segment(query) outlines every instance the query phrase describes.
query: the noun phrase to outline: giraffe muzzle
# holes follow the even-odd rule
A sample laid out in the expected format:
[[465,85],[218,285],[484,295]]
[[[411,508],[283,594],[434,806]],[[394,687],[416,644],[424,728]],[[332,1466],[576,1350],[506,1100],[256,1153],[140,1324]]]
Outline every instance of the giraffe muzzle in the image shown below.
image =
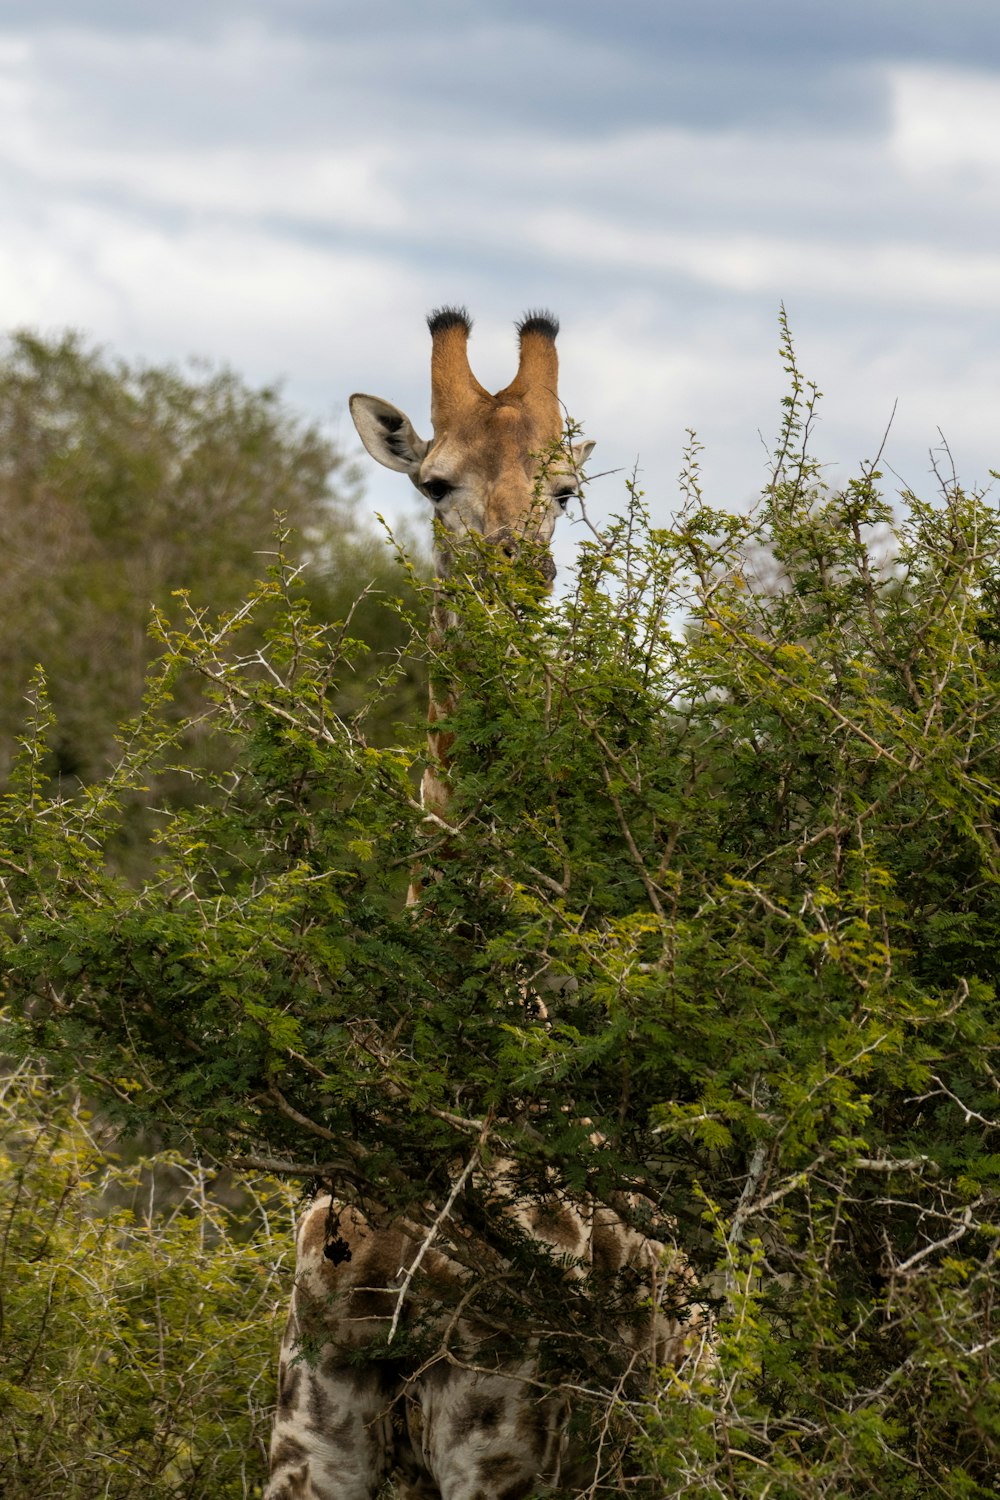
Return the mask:
[[[508,527],[504,527],[489,537],[489,542],[506,558],[513,563],[525,554],[525,539]],[[528,542],[527,555],[544,581],[550,585],[556,576],[557,569],[550,552],[539,544]]]

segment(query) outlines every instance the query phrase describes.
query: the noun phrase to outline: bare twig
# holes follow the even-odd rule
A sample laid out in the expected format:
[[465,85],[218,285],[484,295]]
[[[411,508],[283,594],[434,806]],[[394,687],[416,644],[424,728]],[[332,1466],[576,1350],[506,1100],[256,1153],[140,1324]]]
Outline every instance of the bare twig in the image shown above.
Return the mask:
[[449,1215],[456,1200],[479,1161],[479,1153],[488,1133],[485,1127],[464,1168],[455,1181],[443,1206],[425,1235],[399,1289],[386,1343],[391,1343],[397,1330],[405,1299],[418,1269],[442,1225]]

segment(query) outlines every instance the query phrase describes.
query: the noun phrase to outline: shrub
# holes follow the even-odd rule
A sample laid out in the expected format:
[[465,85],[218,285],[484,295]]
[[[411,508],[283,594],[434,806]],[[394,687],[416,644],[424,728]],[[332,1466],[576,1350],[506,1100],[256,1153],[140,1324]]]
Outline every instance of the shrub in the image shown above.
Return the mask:
[[247,1181],[238,1194],[221,1195],[214,1174],[170,1153],[126,1163],[110,1150],[107,1134],[70,1090],[53,1095],[45,1074],[23,1066],[7,1074],[0,1089],[0,1280],[3,1290],[0,1330],[0,1486],[8,1500],[89,1500],[107,1496],[119,1500],[204,1500],[257,1494],[267,1436],[281,1308],[287,1296],[293,1213],[292,1194],[271,1180]]
[[[1000,524],[991,501],[947,480],[932,502],[907,493],[894,514],[871,466],[839,493],[826,489],[807,443],[816,401],[785,342],[791,385],[770,484],[751,514],[725,513],[704,500],[692,444],[676,521],[654,526],[638,491],[608,537],[582,545],[571,591],[548,601],[527,558],[509,565],[473,542],[445,587],[458,622],[429,662],[461,695],[452,718],[454,799],[447,822],[424,822],[412,792],[417,736],[380,751],[366,742],[363,713],[338,717],[330,689],[362,648],[342,629],[315,622],[281,561],[257,596],[272,620],[267,650],[240,657],[226,639],[248,616],[161,623],[162,666],[113,774],[68,801],[48,798],[38,769],[48,721],[40,700],[0,832],[7,910],[5,956],[20,1045],[42,1052],[59,1076],[81,1078],[131,1127],[153,1124],[225,1161],[331,1180],[343,1196],[430,1223],[475,1150],[515,1159],[526,1196],[562,1188],[620,1202],[636,1188],[655,1206],[651,1228],[680,1242],[718,1307],[718,1376],[691,1389],[669,1375],[651,1400],[625,1398],[593,1294],[569,1296],[470,1179],[439,1233],[490,1289],[489,1266],[505,1265],[503,1316],[523,1338],[543,1330],[553,1379],[619,1416],[607,1466],[627,1485],[687,1496],[798,1496],[992,1494],[997,1468],[998,1031],[995,992],[1000,906],[996,809],[1000,792]],[[210,801],[162,816],[152,877],[134,890],[108,875],[104,858],[122,800],[170,745],[161,704],[180,669],[201,673],[234,770]],[[402,904],[413,858],[426,872],[419,917]]]

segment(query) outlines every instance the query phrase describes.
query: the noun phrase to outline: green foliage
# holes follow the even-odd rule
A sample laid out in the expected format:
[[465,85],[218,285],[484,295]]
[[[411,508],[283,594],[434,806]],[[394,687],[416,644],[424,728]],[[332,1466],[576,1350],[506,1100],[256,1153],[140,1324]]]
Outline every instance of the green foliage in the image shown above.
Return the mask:
[[[342,1195],[429,1223],[473,1149],[514,1158],[528,1195],[562,1184],[619,1203],[635,1188],[654,1204],[653,1231],[683,1245],[718,1308],[719,1372],[691,1387],[670,1376],[651,1404],[631,1398],[601,1341],[595,1296],[554,1295],[552,1275],[471,1181],[452,1208],[451,1252],[480,1269],[498,1254],[516,1267],[503,1286],[503,1318],[523,1333],[543,1326],[552,1367],[599,1403],[616,1402],[635,1439],[625,1472],[683,1496],[801,1496],[991,1494],[998,1463],[995,1262],[1000,1242],[997,1027],[1000,521],[991,502],[948,481],[932,503],[906,494],[895,517],[871,468],[840,493],[826,489],[806,446],[817,394],[802,381],[785,338],[791,385],[771,483],[750,516],[714,510],[702,496],[694,443],[682,477],[686,502],[671,526],[653,526],[638,492],[606,540],[582,545],[572,589],[556,602],[542,596],[529,558],[510,565],[471,540],[442,590],[457,622],[433,647],[432,672],[458,690],[449,820],[424,820],[412,792],[417,740],[373,749],[360,713],[338,714],[335,688],[360,650],[349,629],[316,623],[283,561],[246,610],[220,622],[198,613],[161,624],[162,666],[114,773],[67,801],[45,795],[46,712],[40,701],[0,829],[9,997],[22,1047],[42,1051],[59,1075],[82,1079],[130,1127],[153,1124],[224,1159],[329,1178]],[[192,670],[209,685],[201,732],[224,741],[227,772],[202,801],[161,817],[149,880],[132,889],[106,871],[121,803],[163,757],[169,682]],[[240,653],[235,633],[266,618],[267,649]],[[419,911],[402,903],[414,856],[425,872]]]
[[[353,628],[378,652],[394,656],[406,647],[409,631],[397,614],[381,606],[382,593],[399,594],[406,582],[380,539],[357,521],[356,477],[320,431],[291,415],[274,389],[253,390],[228,370],[131,367],[87,348],[73,335],[47,340],[23,332],[12,337],[0,366],[0,778],[8,775],[10,749],[24,719],[24,699],[37,664],[43,665],[58,723],[48,743],[47,774],[66,788],[104,776],[117,758],[115,734],[119,722],[139,712],[147,673],[157,651],[148,629],[152,607],[180,619],[185,598],[217,615],[238,611],[261,572],[278,513],[297,538],[290,548],[304,568],[304,588],[317,618],[340,621],[354,605],[360,587],[370,587],[353,616]],[[186,800],[193,772],[220,770],[200,729],[200,682],[182,671],[173,680],[170,721],[186,725],[171,765],[161,767],[149,797]],[[355,662],[357,678],[338,683],[337,707],[348,713],[364,698],[368,670]],[[411,711],[414,683],[383,705],[380,733],[389,733],[394,718]],[[248,653],[260,645],[264,619],[260,614],[240,632],[240,649]],[[149,831],[136,812],[128,829],[134,842]]]
[[45,1076],[23,1069],[5,1077],[0,1093],[0,1485],[7,1499],[205,1500],[258,1493],[281,1308],[288,1291],[282,1269],[290,1254],[293,1203],[291,1192],[263,1179],[235,1195],[205,1171],[167,1155],[126,1164],[110,1153],[107,1137],[70,1091],[52,1097]]

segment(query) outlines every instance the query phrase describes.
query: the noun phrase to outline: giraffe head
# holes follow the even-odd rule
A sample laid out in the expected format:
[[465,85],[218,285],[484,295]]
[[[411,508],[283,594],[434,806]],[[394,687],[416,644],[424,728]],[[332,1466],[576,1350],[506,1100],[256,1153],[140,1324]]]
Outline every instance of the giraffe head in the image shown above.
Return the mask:
[[[429,501],[440,524],[436,554],[439,571],[447,571],[449,544],[473,532],[513,556],[524,539],[546,550],[557,519],[577,490],[577,471],[594,447],[590,441],[559,448],[564,425],[557,392],[558,364],[555,342],[559,324],[547,312],[528,313],[517,326],[520,354],[518,372],[511,383],[493,396],[474,378],[466,353],[471,321],[463,308],[443,308],[430,315],[433,438],[421,439],[404,413],[380,398],[357,393],[350,398],[351,413],[360,436],[370,455],[385,466],[406,474]],[[549,580],[556,571],[546,551],[541,569]]]

